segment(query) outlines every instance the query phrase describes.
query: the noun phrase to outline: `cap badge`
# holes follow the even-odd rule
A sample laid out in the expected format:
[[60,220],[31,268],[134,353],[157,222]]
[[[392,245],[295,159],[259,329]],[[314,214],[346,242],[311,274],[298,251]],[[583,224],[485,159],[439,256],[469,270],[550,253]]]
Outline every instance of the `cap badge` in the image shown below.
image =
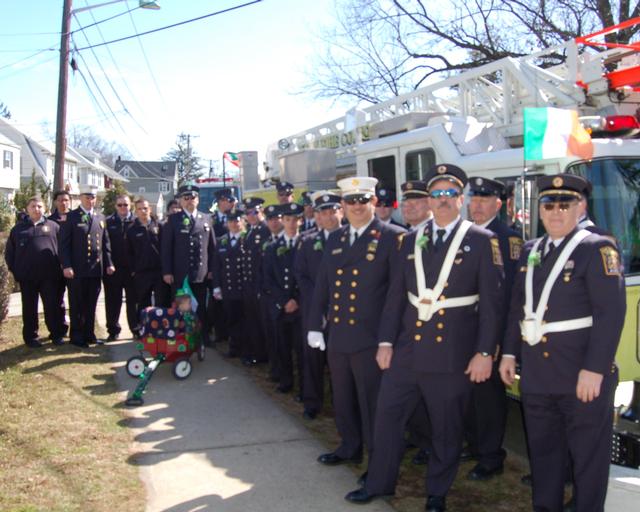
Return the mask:
[[385,197],[387,193],[386,190],[383,189],[379,191],[379,196],[383,197],[384,195]]
[[410,183],[407,183],[406,187],[408,190],[412,190],[413,188],[413,184],[409,182]]
[[562,186],[563,184],[563,178],[558,176],[553,179],[552,184],[555,188],[558,188]]
[[322,200],[326,202],[329,201],[330,197],[327,195],[323,195],[322,198]]
[[295,210],[297,207],[295,203],[292,203],[290,206],[290,208],[291,210]]
[[437,173],[439,174],[443,174],[447,171],[447,167],[445,165],[441,165],[437,167]]
[[359,186],[360,182],[359,179],[353,179],[351,183],[353,187],[354,186]]
[[477,178],[475,181],[476,185],[481,186],[483,182],[482,178]]

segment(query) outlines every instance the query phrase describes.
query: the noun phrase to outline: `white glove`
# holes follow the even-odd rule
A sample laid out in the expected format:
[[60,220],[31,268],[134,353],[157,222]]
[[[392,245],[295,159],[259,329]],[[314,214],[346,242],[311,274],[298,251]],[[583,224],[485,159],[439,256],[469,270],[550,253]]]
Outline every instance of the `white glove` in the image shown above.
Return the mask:
[[308,345],[312,348],[316,348],[322,351],[326,349],[323,333],[318,331],[309,331],[307,338]]
[[213,296],[215,300],[222,300],[222,293],[221,288],[217,287],[213,289]]

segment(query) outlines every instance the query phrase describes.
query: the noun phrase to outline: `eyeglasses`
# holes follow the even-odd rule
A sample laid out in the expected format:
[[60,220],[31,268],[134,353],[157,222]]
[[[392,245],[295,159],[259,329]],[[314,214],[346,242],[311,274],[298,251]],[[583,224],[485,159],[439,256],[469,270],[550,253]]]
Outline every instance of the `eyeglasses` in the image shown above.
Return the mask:
[[441,190],[434,190],[429,193],[429,197],[434,199],[445,198],[453,198],[457,197],[461,194],[458,190],[451,188],[447,189]]
[[573,202],[552,202],[542,203],[541,205],[544,210],[550,212],[556,209],[556,206],[561,212],[565,212],[570,209],[572,205],[577,204],[574,200]]
[[187,200],[192,200],[196,198],[198,196],[192,195],[183,195],[182,197]]
[[119,203],[115,206],[120,207],[128,207],[129,205],[125,203]]
[[358,196],[360,197],[355,197],[345,198],[344,200],[346,204],[351,205],[359,204],[363,205],[369,203],[371,199],[370,197],[362,196]]

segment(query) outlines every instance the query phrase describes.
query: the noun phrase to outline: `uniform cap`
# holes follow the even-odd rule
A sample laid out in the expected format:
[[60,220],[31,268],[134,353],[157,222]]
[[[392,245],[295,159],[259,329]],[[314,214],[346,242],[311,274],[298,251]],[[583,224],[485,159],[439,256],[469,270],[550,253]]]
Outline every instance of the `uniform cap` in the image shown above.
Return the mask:
[[80,195],[81,194],[97,196],[98,187],[94,185],[84,184],[79,186]]
[[199,187],[193,183],[187,183],[179,187],[178,192],[178,196],[191,195],[199,195]]
[[337,208],[341,207],[341,197],[337,194],[331,192],[327,190],[320,190],[322,191],[317,191],[312,194],[311,197],[313,204],[315,210],[321,210],[329,208]]
[[394,190],[385,188],[379,188],[376,193],[376,197],[378,198],[377,205],[378,206],[390,207],[394,207],[396,200],[396,195]]
[[247,210],[261,208],[264,202],[265,202],[264,199],[257,197],[245,197],[242,202],[244,206]]
[[354,176],[356,177],[343,178],[336,183],[341,190],[343,200],[354,196],[374,197],[376,195],[375,188],[378,182],[376,178],[372,177]]
[[311,191],[305,191],[301,193],[302,201],[302,205],[305,206],[309,206],[313,205],[312,196],[313,192]]
[[419,180],[413,180],[405,182],[401,185],[402,195],[402,200],[409,199],[415,199],[426,198],[428,197],[427,184],[426,182]]
[[500,181],[488,178],[480,177],[471,177],[469,180],[469,194],[472,196],[479,196],[483,197],[494,196],[501,198],[505,195],[505,185]]
[[215,193],[215,196],[218,201],[222,199],[223,200],[225,200],[233,202],[237,201],[237,199],[234,194],[232,190],[228,188],[223,188]]
[[226,213],[227,219],[228,220],[237,220],[241,218],[245,213],[244,209],[238,208],[233,208]]
[[282,216],[299,216],[303,215],[304,211],[304,207],[297,203],[287,203],[285,204],[278,205],[278,208]]
[[466,173],[460,168],[452,164],[438,164],[431,167],[424,180],[427,184],[427,188],[430,189],[432,184],[439,180],[448,180],[463,190],[468,180]]
[[281,216],[281,211],[280,213],[279,205],[269,205],[264,209],[266,218],[268,219]]
[[279,194],[280,193],[285,193],[289,195],[293,193],[294,187],[291,183],[285,181],[276,183],[276,188]]
[[564,201],[572,199],[582,199],[590,194],[589,181],[580,176],[566,173],[561,174],[538,177],[536,181],[539,193],[539,200],[542,202],[547,202]]

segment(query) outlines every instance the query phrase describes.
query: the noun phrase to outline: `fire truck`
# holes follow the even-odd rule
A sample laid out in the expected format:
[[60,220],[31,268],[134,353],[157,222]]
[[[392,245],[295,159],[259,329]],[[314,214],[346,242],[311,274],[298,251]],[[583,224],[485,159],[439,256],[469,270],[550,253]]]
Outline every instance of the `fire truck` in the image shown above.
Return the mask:
[[[515,184],[515,201],[526,238],[539,236],[543,230],[538,218],[535,176],[565,172],[582,175],[593,183],[593,191],[588,204],[591,217],[597,225],[611,232],[617,239],[625,266],[628,308],[625,327],[617,356],[622,381],[640,380],[640,190],[640,43],[612,44],[604,41],[606,34],[640,24],[640,17],[615,26],[521,58],[505,58],[362,109],[353,108],[342,117],[275,141],[267,149],[265,165],[267,177],[289,181],[302,188],[335,188],[336,179],[355,175],[376,177],[382,187],[395,189],[400,197],[400,185],[403,181],[422,179],[429,168],[436,163],[452,163],[461,167],[471,176],[484,176]],[[583,125],[592,134],[594,156],[587,161],[572,156],[532,162],[524,162],[523,139],[523,110],[528,107],[549,107],[577,110]],[[567,61],[553,67],[541,67],[544,57],[553,53],[562,53]],[[640,402],[640,385],[637,398]]]

